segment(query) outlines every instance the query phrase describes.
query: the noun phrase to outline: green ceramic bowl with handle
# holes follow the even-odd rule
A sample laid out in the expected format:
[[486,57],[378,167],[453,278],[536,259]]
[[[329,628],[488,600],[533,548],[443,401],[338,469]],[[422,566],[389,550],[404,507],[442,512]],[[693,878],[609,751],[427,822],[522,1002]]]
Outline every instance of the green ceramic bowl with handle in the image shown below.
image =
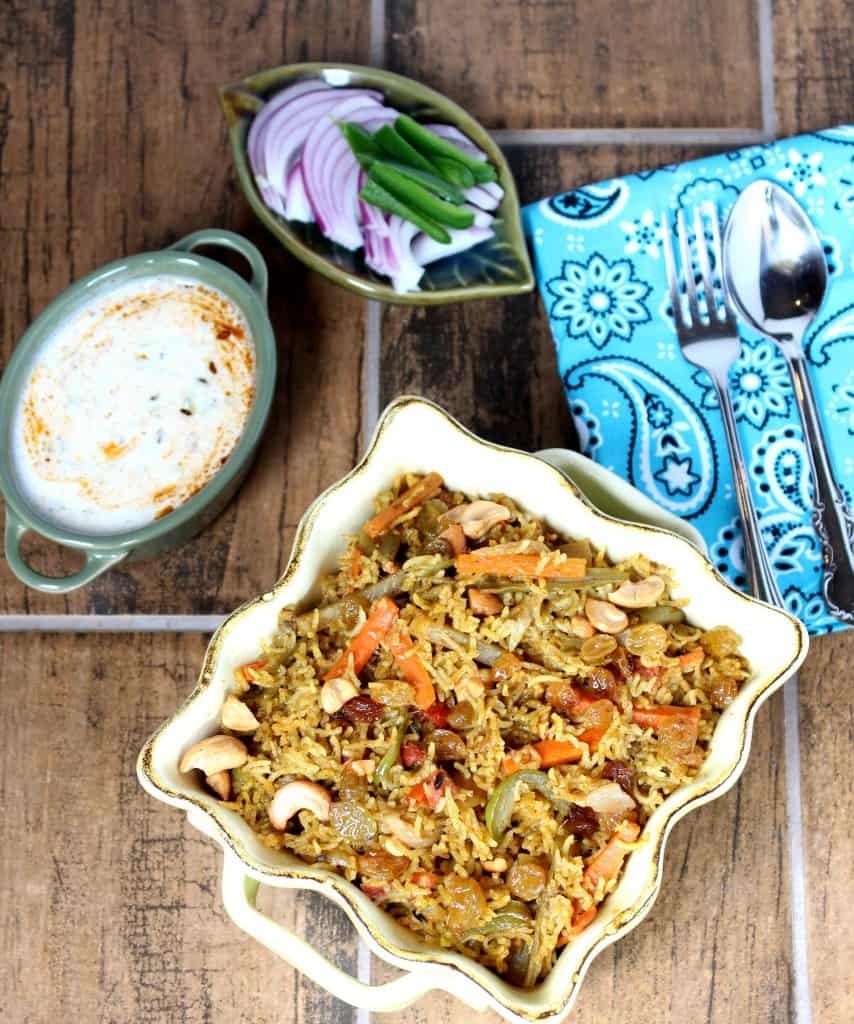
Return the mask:
[[[220,103],[228,125],[233,157],[242,190],[258,218],[293,255],[334,282],[369,299],[408,305],[431,305],[524,293],[533,290],[534,278],[523,233],[514,179],[503,153],[483,126],[452,100],[414,80],[380,69],[364,66],[333,63],[301,63],[268,69],[220,88]],[[361,88],[381,91],[388,105],[424,123],[444,123],[456,127],[487,155],[497,172],[497,181],[505,192],[492,224],[495,236],[468,251],[428,265],[418,291],[402,293],[394,290],[389,280],[368,269],[360,250],[353,253],[329,241],[315,225],[289,221],[273,212],[263,201],[248,160],[247,139],[252,120],[266,101],[286,87],[315,78],[334,88]]]
[[[61,595],[82,586],[119,563],[153,558],[193,537],[221,512],[244,478],[258,446],[272,403],[277,363],[275,339],[267,313],[267,267],[258,249],[239,234],[219,229],[206,229],[193,233],[164,250],[131,256],[101,267],[66,289],[38,316],[19,342],[0,382],[0,490],[5,501],[5,557],[12,571],[27,587]],[[58,525],[35,510],[19,487],[11,457],[14,414],[41,346],[68,317],[114,288],[153,275],[170,275],[218,289],[233,302],[247,320],[255,348],[256,390],[246,427],[237,445],[214,478],[185,503],[162,518],[130,531],[111,535],[79,533]],[[20,550],[21,540],[29,530],[85,554],[85,563],[79,571],[60,579],[42,575],[28,565]],[[228,267],[194,251],[203,246],[224,247],[240,253],[248,263],[251,276],[248,282]]]

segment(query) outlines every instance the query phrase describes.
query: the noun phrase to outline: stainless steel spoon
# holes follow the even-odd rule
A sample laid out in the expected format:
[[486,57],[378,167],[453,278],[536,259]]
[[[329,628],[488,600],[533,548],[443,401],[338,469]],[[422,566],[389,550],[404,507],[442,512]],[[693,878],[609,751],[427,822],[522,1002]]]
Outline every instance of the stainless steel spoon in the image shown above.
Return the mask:
[[802,341],[823,300],[827,283],[827,267],[822,245],[807,215],[789,193],[773,182],[759,180],[745,187],[729,215],[723,238],[723,273],[726,289],[742,317],[757,331],[778,343],[788,363],[804,431],[805,446],[814,484],[813,522],[821,543],[824,563],[823,595],[833,615],[848,623],[854,623],[854,520],[834,479],[821,420],[807,370]]

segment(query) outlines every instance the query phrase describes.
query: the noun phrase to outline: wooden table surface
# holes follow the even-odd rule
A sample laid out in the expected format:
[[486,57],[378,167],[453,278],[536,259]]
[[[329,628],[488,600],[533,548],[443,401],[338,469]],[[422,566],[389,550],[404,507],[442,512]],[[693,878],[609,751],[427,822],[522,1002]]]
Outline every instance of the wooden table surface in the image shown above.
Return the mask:
[[[846,121],[854,111],[854,69],[850,49],[854,8],[849,0],[579,0],[547,3],[528,0],[278,0],[6,0],[0,14],[0,366],[33,316],[73,279],[122,254],[159,248],[198,228],[222,225],[250,236],[270,262],[272,315],[282,360],[275,407],[258,462],[233,505],[201,537],[158,562],[128,566],[65,598],[29,593],[0,565],[0,1019],[18,1024],[66,1021],[105,1024],[363,1024],[367,1019],[300,977],[237,930],[224,915],[218,889],[221,855],[178,814],[142,794],[133,767],[142,741],[192,687],[210,628],[233,606],[272,583],[285,563],[295,525],[310,499],[354,464],[382,405],[402,391],[429,395],[489,439],[531,449],[568,444],[572,434],[545,320],[536,296],[434,309],[380,308],[337,290],[284,254],[256,222],[236,185],[216,98],[216,84],[277,63],[325,58],[379,64],[424,80],[471,109],[506,146],[524,200],[607,176]],[[662,895],[646,923],[595,961],[573,1014],[580,1023],[662,1022],[848,1024],[854,1017],[853,696],[854,633],[816,640],[796,691],[773,698],[758,716],[751,760],[737,788],[676,827],[669,846]],[[344,916],[316,895],[264,894],[265,906],[353,972],[378,981],[394,973],[364,953]],[[439,993],[393,1018],[411,1024],[443,1024],[468,1011]],[[31,539],[31,561],[49,573],[69,572],[77,563],[68,553]]]

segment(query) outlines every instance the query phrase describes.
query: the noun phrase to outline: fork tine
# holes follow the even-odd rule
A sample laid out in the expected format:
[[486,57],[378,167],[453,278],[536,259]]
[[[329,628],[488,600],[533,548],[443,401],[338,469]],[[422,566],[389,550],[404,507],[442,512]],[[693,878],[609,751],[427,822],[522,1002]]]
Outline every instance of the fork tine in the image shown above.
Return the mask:
[[716,267],[720,276],[720,281],[723,298],[723,314],[718,316],[718,319],[724,322],[733,322],[732,310],[725,289],[722,269],[723,265],[722,248],[718,211],[716,205],[709,200],[705,204],[707,214],[711,222],[712,232],[712,251]]
[[[707,306],[707,312],[711,324],[719,320],[718,305],[715,296],[713,275],[708,253],[700,206],[694,209],[694,219],[695,237],[697,244],[698,257],[704,284],[704,293]],[[704,204],[707,213],[712,221],[716,224],[716,210],[713,204]],[[707,207],[711,206],[712,213]]]
[[684,274],[692,327],[701,326],[700,313],[696,285],[694,279],[693,261],[691,255],[683,210],[680,208],[677,213],[677,232],[679,243],[683,274]]
[[672,242],[672,234],[666,210],[662,214],[662,236],[666,268],[673,312],[674,321],[677,327],[683,322],[682,307]]

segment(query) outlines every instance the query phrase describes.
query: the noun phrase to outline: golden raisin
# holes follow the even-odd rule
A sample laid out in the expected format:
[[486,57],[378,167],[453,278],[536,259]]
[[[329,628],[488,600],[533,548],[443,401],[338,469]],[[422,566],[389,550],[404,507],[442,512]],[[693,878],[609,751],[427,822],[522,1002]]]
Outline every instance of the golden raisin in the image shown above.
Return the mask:
[[548,873],[545,867],[535,861],[520,858],[514,861],[507,874],[507,883],[511,893],[519,899],[526,901],[534,900],[544,891],[548,878]]
[[488,906],[480,884],[474,878],[462,878],[456,875],[450,875],[446,881],[444,887],[447,909],[447,924],[451,931],[460,932],[475,927],[488,912]]
[[582,643],[579,654],[582,660],[589,664],[595,664],[605,662],[611,657],[618,647],[617,641],[613,636],[605,634],[597,634]]
[[659,623],[641,623],[629,628],[625,635],[624,642],[626,649],[633,655],[657,658],[663,654],[667,646],[668,640],[667,630]]
[[737,633],[729,627],[721,626],[713,628],[700,637],[700,643],[706,653],[715,658],[721,658],[735,653],[741,641]]
[[731,704],[738,692],[738,685],[735,680],[727,676],[720,676],[713,679],[707,690],[710,701],[713,707],[719,710],[722,710]]

